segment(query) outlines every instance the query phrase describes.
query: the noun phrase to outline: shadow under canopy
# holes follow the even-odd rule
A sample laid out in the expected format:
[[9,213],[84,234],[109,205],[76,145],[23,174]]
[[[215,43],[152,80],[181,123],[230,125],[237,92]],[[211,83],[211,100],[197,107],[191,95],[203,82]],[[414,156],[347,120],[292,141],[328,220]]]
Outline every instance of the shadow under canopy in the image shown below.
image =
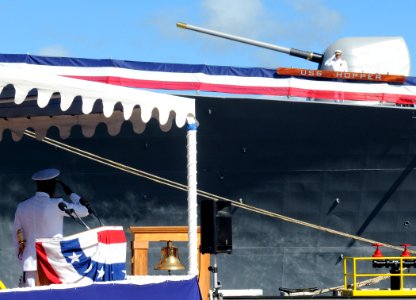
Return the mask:
[[198,275],[197,258],[197,252],[196,169],[196,134],[195,103],[194,99],[95,82],[61,76],[46,72],[18,66],[0,65],[0,142],[5,131],[10,130],[13,141],[19,141],[28,129],[33,129],[37,139],[43,139],[50,127],[58,127],[60,138],[68,138],[71,132],[71,128],[76,125],[80,126],[85,137],[92,137],[98,124],[105,123],[110,135],[118,135],[123,121],[130,121],[136,134],[143,132],[147,122],[153,118],[157,120],[162,131],[169,131],[174,120],[178,128],[187,124],[188,188],[189,256],[189,275]]

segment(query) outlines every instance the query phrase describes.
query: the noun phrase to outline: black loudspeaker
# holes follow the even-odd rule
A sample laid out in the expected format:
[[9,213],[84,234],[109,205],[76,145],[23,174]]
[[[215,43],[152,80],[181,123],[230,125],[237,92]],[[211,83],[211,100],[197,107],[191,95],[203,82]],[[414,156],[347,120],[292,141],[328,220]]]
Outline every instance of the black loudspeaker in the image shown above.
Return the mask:
[[203,200],[200,207],[201,223],[201,241],[200,252],[213,254],[222,253],[232,253],[232,226],[231,203],[227,201],[221,201]]

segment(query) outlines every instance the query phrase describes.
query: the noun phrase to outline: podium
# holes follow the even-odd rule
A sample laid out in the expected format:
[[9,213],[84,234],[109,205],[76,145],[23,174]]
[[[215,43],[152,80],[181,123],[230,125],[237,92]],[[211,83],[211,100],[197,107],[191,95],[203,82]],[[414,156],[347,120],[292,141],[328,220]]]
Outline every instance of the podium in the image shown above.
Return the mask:
[[[133,226],[129,228],[133,235],[133,239],[131,243],[131,251],[132,255],[131,262],[131,269],[132,275],[148,275],[148,256],[149,242],[174,241],[184,242],[188,241],[188,226],[162,226],[140,227],[135,227]],[[199,276],[198,281],[201,294],[203,300],[208,300],[210,285],[210,272],[208,269],[210,265],[210,254],[201,254],[199,250],[201,241],[200,228],[198,226],[197,231],[198,259]]]

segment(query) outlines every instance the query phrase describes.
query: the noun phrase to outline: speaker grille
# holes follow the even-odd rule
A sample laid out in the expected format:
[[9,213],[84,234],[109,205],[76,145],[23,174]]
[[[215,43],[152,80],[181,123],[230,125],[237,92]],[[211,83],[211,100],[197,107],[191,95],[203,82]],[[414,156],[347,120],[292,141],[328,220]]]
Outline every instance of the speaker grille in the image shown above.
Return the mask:
[[217,201],[205,200],[201,202],[201,208],[200,212],[201,218],[201,247],[200,249],[201,253],[208,253],[212,254],[223,253],[231,253],[232,249],[232,226],[231,203],[227,201]]

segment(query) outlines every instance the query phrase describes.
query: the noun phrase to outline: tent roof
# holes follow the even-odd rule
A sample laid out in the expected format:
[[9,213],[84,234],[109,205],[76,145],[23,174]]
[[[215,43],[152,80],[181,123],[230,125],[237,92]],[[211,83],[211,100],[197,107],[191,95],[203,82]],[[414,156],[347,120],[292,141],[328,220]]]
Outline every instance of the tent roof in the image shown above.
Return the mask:
[[24,129],[33,128],[39,138],[45,136],[48,128],[55,126],[59,128],[61,137],[67,138],[73,125],[80,125],[85,136],[92,136],[98,123],[106,123],[109,133],[113,135],[117,134],[122,123],[126,120],[131,120],[135,132],[139,133],[143,131],[147,122],[152,118],[157,119],[163,131],[169,131],[174,119],[178,127],[183,127],[189,117],[195,118],[195,104],[194,99],[99,83],[59,76],[38,70],[34,71],[17,67],[1,65],[0,71],[0,141],[5,129],[11,130],[13,139],[18,141],[23,135]]

